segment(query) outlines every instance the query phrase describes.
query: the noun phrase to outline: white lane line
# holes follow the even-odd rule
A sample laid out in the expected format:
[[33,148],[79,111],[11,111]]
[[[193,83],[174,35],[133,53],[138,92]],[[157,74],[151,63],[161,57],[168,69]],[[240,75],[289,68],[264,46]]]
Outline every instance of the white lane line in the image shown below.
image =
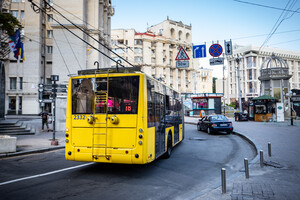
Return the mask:
[[21,178],[17,179],[4,182],[0,183],[0,187],[2,185],[6,185],[12,183],[21,181],[25,180],[32,179],[36,178],[50,175],[58,173],[65,171],[66,171],[79,168],[93,164],[95,163],[86,163],[88,164],[84,164],[72,167],[66,168],[45,173],[32,176]]

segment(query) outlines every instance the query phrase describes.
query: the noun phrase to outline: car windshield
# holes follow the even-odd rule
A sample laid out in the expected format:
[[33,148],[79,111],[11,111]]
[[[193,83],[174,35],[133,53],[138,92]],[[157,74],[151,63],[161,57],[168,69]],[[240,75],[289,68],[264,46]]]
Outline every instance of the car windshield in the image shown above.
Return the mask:
[[211,118],[211,121],[228,121],[228,120],[225,116],[221,115],[213,115],[215,116],[211,116],[210,120]]

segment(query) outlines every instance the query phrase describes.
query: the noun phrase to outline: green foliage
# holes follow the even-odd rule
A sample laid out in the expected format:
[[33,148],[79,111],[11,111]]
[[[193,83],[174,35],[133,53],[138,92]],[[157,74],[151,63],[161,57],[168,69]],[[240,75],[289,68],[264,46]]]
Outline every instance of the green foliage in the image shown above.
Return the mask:
[[20,23],[15,17],[8,13],[0,13],[0,27],[4,33],[6,33],[10,36],[14,35],[15,31],[15,28],[19,28],[20,30],[22,29],[22,25]]
[[213,77],[213,86],[212,90],[213,88],[213,93],[216,93],[216,82],[217,78],[215,77]]
[[231,102],[229,106],[235,108],[236,107],[235,102]]

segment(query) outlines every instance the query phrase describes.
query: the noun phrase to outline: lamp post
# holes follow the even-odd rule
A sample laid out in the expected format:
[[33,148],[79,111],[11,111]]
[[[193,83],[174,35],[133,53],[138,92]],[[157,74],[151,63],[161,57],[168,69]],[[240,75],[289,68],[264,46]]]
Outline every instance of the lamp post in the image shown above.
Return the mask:
[[224,116],[226,116],[225,106],[225,102],[226,98],[225,96],[222,97],[223,103]]
[[296,95],[296,93],[291,92],[293,91],[288,91],[290,92],[286,93],[286,95],[288,98],[288,106],[290,113],[291,124],[293,127],[293,115],[292,117],[293,108],[292,104],[291,97]]
[[235,60],[237,64],[237,66],[238,78],[237,76],[238,80],[238,91],[239,107],[239,111],[242,112],[242,106],[241,97],[241,93],[240,78],[240,62],[242,58],[241,59],[239,55],[237,55],[237,58],[236,56]]

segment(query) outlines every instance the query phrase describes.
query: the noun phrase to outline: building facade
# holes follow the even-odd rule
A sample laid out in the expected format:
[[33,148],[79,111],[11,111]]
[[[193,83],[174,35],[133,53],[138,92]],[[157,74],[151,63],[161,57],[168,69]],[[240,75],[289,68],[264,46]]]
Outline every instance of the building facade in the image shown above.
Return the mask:
[[[78,70],[90,68],[94,68],[93,62],[98,60],[101,66],[110,66],[110,61],[103,56],[98,52],[93,50],[86,44],[67,31],[54,20],[56,20],[68,28],[81,38],[88,41],[109,56],[109,51],[105,49],[98,43],[89,38],[80,30],[57,13],[52,9],[46,9],[47,14],[42,12],[38,13],[34,12],[29,1],[22,0],[11,0],[6,5],[7,10],[20,21],[24,27],[22,31],[22,39],[25,51],[25,61],[15,59],[12,52],[5,62],[6,81],[7,85],[6,90],[6,112],[9,114],[38,114],[41,110],[40,104],[37,100],[38,91],[37,87],[39,83],[51,84],[51,75],[55,74],[60,76],[60,82],[67,82],[69,74],[77,74]],[[49,1],[54,8],[75,24],[84,29],[89,31],[92,36],[110,48],[110,22],[113,11],[110,0],[102,0],[82,1],[75,4],[70,0],[63,1]],[[11,107],[8,105],[13,102]],[[41,3],[40,7],[43,8]]]
[[[71,0],[57,1],[49,0],[47,5],[40,1],[35,5],[33,11],[32,5],[29,1],[21,0],[6,0],[3,4],[6,10],[18,19],[24,27],[21,32],[21,36],[25,52],[25,60],[16,60],[11,52],[3,61],[3,65],[5,69],[5,114],[37,114],[46,109],[51,113],[52,107],[52,101],[49,94],[44,94],[44,100],[39,103],[38,92],[38,84],[51,84],[51,75],[59,75],[59,84],[67,84],[68,78],[79,70],[95,68],[94,62],[98,60],[100,67],[111,66],[111,60],[95,49],[98,49],[109,57],[111,52],[103,46],[110,48],[111,22],[111,16],[115,13],[111,5],[111,0],[80,0],[75,3]],[[57,111],[58,115],[65,112],[66,94],[59,94],[57,99],[58,103]],[[41,9],[46,12],[34,12]],[[88,37],[89,34],[94,38]],[[93,49],[89,44],[95,47]],[[89,43],[88,45],[84,41]]]
[[235,58],[239,55],[241,59],[240,64],[240,75],[241,97],[246,101],[258,96],[263,95],[261,91],[261,84],[258,78],[260,75],[260,71],[262,63],[268,58],[272,56],[273,53],[281,58],[286,61],[289,67],[289,74],[293,75],[289,81],[290,87],[288,88],[295,89],[300,88],[300,52],[290,51],[275,48],[265,47],[259,52],[259,47],[249,46],[245,47],[235,47],[233,51],[233,56],[227,57],[228,73],[227,79],[228,91],[225,90],[226,103],[235,102],[238,98],[238,84],[237,76],[238,78],[237,68],[238,66]]
[[[139,33],[132,29],[120,29],[112,30],[112,47],[114,51],[129,62],[136,66],[140,66],[142,71],[147,74],[163,81],[168,85],[183,93],[195,93],[212,92],[212,72],[207,69],[200,70],[199,67],[198,60],[193,59],[192,50],[192,29],[191,25],[185,25],[181,22],[177,22],[172,20],[167,19],[161,23],[149,27],[145,33]],[[180,68],[176,67],[176,57],[181,47],[183,47],[189,58],[189,66],[185,68]],[[117,60],[120,59],[116,56],[112,55],[113,58]],[[129,66],[128,64],[123,62],[124,66]]]

